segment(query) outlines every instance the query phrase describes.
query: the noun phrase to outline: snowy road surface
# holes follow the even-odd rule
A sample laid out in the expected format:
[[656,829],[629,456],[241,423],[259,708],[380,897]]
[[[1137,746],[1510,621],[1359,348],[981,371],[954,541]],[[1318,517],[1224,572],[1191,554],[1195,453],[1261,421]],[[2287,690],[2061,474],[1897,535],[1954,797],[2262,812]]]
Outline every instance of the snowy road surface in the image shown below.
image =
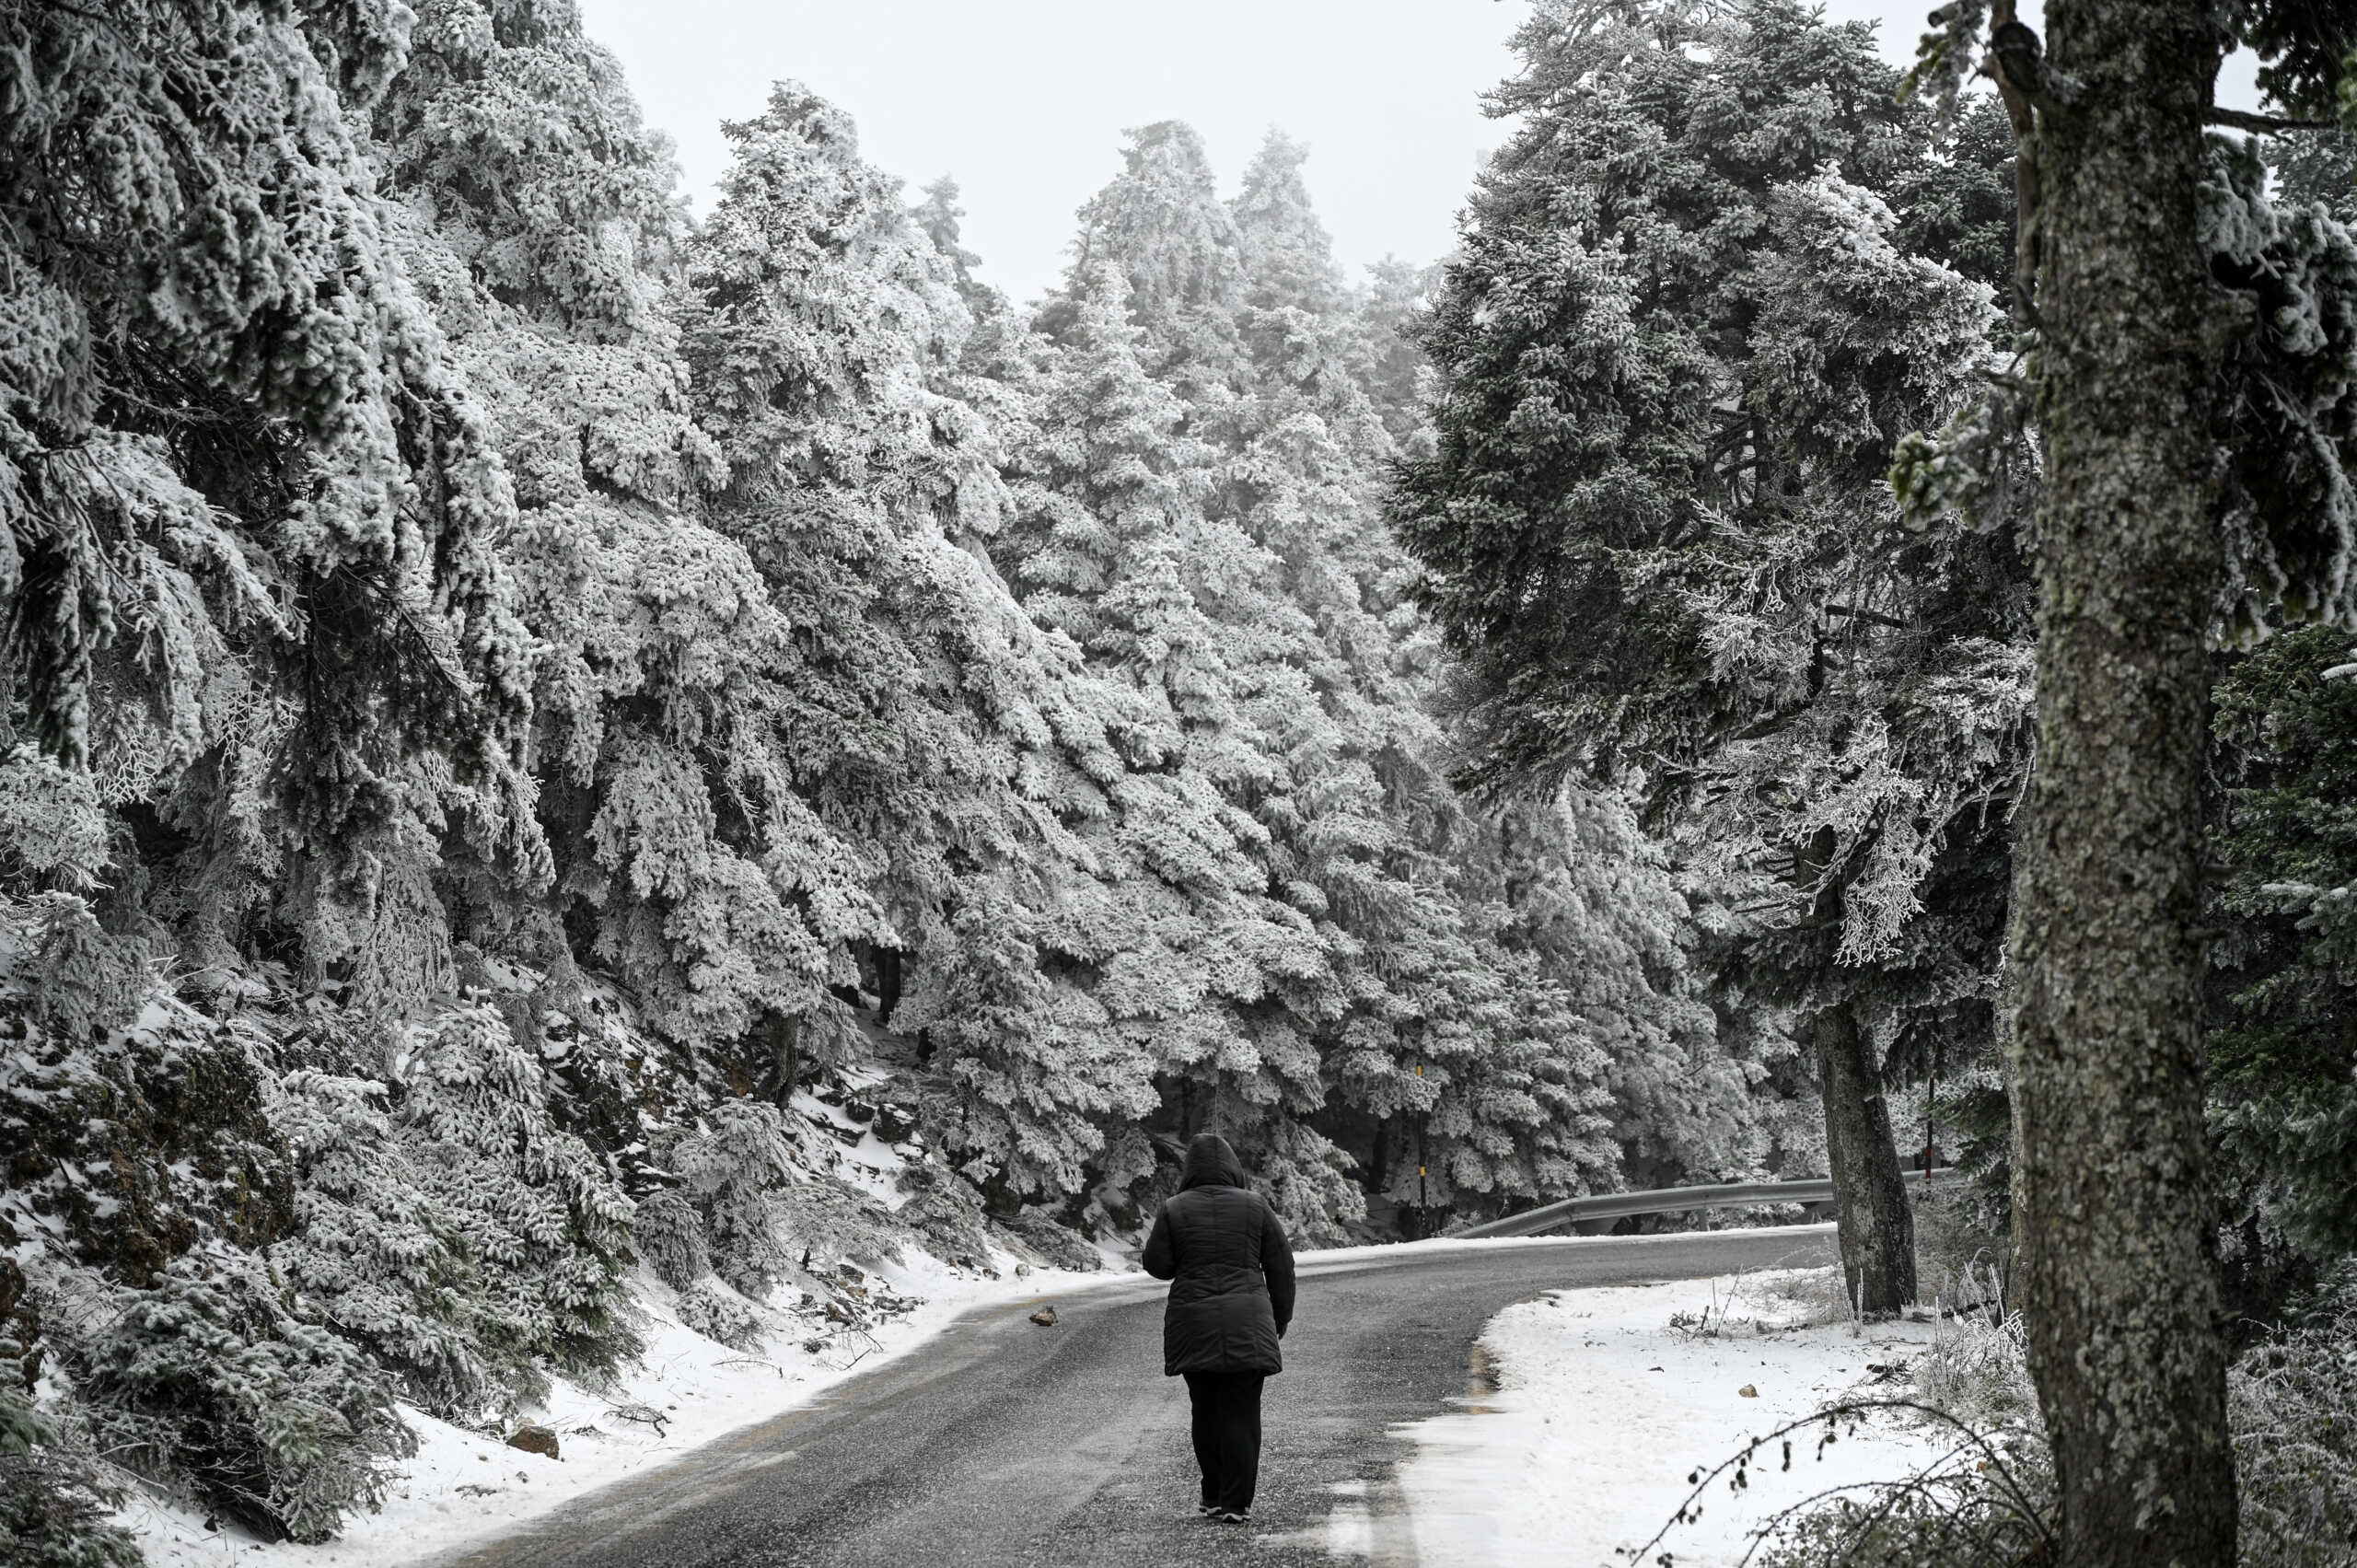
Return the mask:
[[[1819,1262],[1825,1230],[1814,1227],[1650,1237],[1513,1240],[1330,1253],[1304,1260],[1298,1317],[1285,1344],[1287,1372],[1269,1383],[1260,1495],[1252,1525],[1240,1530],[1198,1520],[1183,1385],[1159,1376],[1160,1283],[1139,1278],[976,1310],[917,1352],[837,1387],[818,1401],[552,1512],[521,1531],[443,1561],[473,1568],[716,1568],[720,1565],[1067,1568],[1329,1563],[1338,1507],[1353,1518],[1352,1557],[1389,1566],[1416,1562],[1393,1469],[1410,1446],[1391,1427],[1440,1413],[1466,1387],[1469,1348],[1493,1313],[1544,1290]],[[1027,1315],[1044,1300],[1056,1306],[1058,1325],[1036,1328]]]

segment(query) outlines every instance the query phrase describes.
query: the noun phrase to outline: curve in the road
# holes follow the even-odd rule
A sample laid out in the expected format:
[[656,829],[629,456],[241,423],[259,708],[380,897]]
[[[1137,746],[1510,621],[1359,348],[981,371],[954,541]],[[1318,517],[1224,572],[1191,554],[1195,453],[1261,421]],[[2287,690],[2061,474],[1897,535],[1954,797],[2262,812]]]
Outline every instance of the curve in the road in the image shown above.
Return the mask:
[[[1415,1552],[1393,1475],[1406,1446],[1391,1428],[1441,1411],[1464,1388],[1470,1345],[1497,1310],[1549,1289],[1680,1278],[1821,1261],[1823,1225],[1647,1237],[1550,1239],[1378,1249],[1326,1255],[1303,1264],[1299,1312],[1285,1345],[1286,1372],[1268,1384],[1261,1494],[1248,1527],[1200,1521],[1182,1384],[1159,1375],[1160,1283],[1137,1277],[975,1311],[898,1360],[838,1386],[816,1401],[558,1508],[518,1532],[446,1560],[454,1568],[1088,1568],[1106,1563],[1172,1568],[1329,1562],[1329,1521],[1346,1500],[1356,1549],[1383,1568],[1412,1568]],[[1044,1301],[1057,1307],[1058,1325],[1039,1329],[1027,1316]]]

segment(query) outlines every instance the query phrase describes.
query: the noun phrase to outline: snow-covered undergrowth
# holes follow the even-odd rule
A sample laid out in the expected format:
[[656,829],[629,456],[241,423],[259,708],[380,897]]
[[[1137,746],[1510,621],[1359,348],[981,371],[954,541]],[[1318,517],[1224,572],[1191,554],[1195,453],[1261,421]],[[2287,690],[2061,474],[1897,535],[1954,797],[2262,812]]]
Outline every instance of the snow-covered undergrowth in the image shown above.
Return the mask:
[[[868,1030],[771,1068],[672,1049],[620,991],[560,961],[542,970],[461,952],[441,989],[407,1016],[389,1016],[303,990],[278,966],[240,964],[175,975],[140,938],[108,933],[76,899],[0,900],[0,1144],[8,1154],[0,1222],[0,1558],[32,1568],[84,1568],[127,1547],[95,1518],[110,1495],[129,1494],[134,1527],[163,1557],[270,1543],[399,1542],[490,1527],[534,1503],[767,1414],[828,1378],[920,1335],[981,1291],[1034,1289],[1023,1273],[1100,1269],[1106,1256],[1048,1211],[989,1194],[942,1156],[913,1100],[930,1084],[896,1038]],[[523,1423],[563,1458],[535,1489],[537,1458],[507,1446]]]
[[[1864,1325],[1817,1322],[1811,1270],[1559,1292],[1507,1308],[1492,1320],[1479,1342],[1493,1389],[1476,1382],[1460,1411],[1407,1427],[1419,1450],[1402,1471],[1420,1560],[1428,1568],[1481,1568],[1501,1563],[1585,1568],[1626,1562],[1688,1506],[1696,1469],[1706,1471],[1758,1438],[1844,1398],[1902,1394],[1903,1366],[1928,1349],[1933,1325],[1910,1320]],[[1672,1528],[1642,1560],[1670,1552],[1680,1568],[1719,1568],[1740,1562],[1759,1525],[1825,1488],[1905,1477],[1945,1451],[1940,1435],[1895,1416],[1839,1427],[1834,1443],[1820,1446],[1821,1428],[1794,1438],[1788,1469],[1780,1443],[1764,1451],[1739,1489],[1722,1480],[1701,1496],[1699,1516]]]
[[2357,1265],[2344,1264],[2318,1293],[2303,1323],[2266,1337],[2239,1358],[2229,1376],[2229,1420],[2234,1432],[2241,1516],[2240,1551],[2250,1568],[2333,1568],[2357,1560]]
[[601,1389],[554,1377],[544,1399],[522,1414],[556,1434],[556,1458],[508,1446],[499,1433],[444,1422],[409,1405],[400,1414],[418,1438],[417,1453],[396,1466],[380,1512],[354,1516],[337,1539],[314,1545],[264,1543],[234,1525],[208,1528],[204,1510],[156,1493],[137,1492],[116,1517],[134,1533],[150,1568],[235,1563],[278,1568],[392,1563],[420,1560],[504,1531],[573,1498],[802,1404],[839,1381],[913,1349],[972,1307],[1069,1285],[1083,1277],[994,1250],[984,1268],[959,1268],[919,1252],[852,1280],[877,1308],[863,1327],[791,1318],[737,1349],[683,1324],[679,1294],[646,1273],[631,1282],[645,1348],[638,1362]]

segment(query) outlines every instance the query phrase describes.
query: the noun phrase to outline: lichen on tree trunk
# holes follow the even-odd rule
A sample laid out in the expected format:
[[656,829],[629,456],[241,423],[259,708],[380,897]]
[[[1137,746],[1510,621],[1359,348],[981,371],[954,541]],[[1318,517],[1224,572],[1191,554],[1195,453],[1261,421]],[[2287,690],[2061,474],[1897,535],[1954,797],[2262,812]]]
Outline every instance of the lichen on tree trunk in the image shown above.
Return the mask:
[[2048,470],[2038,517],[2038,750],[2017,851],[2012,958],[2019,993],[2013,1037],[2016,1244],[2030,1360],[2054,1451],[2063,1523],[2062,1560],[2079,1568],[2230,1564],[2236,1523],[2199,1063],[2203,951],[2197,933],[2209,637],[2222,571],[2213,417],[2226,320],[2197,242],[2202,131],[2222,43],[2211,8],[2166,0],[2052,0],[2051,80],[2027,154],[2038,159],[2037,312],[2041,428]]
[[1840,1003],[1817,1014],[1810,1024],[1823,1105],[1839,1244],[1847,1298],[1866,1315],[1895,1315],[1914,1301],[1916,1291],[1913,1224],[1878,1066],[1852,1005]]

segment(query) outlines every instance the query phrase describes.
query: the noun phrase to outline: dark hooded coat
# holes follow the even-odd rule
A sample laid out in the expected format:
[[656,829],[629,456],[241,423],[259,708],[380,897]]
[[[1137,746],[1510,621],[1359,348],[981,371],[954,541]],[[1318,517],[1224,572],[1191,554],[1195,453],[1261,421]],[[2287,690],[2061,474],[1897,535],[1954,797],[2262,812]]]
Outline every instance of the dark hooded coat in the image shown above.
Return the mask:
[[1172,1280],[1165,1312],[1165,1375],[1196,1372],[1281,1372],[1279,1343],[1294,1312],[1295,1287],[1294,1262],[1286,1237],[1271,1204],[1248,1188],[1240,1161],[1224,1137],[1203,1132],[1190,1142],[1180,1191],[1162,1204],[1144,1252],[1144,1266],[1153,1277]]

